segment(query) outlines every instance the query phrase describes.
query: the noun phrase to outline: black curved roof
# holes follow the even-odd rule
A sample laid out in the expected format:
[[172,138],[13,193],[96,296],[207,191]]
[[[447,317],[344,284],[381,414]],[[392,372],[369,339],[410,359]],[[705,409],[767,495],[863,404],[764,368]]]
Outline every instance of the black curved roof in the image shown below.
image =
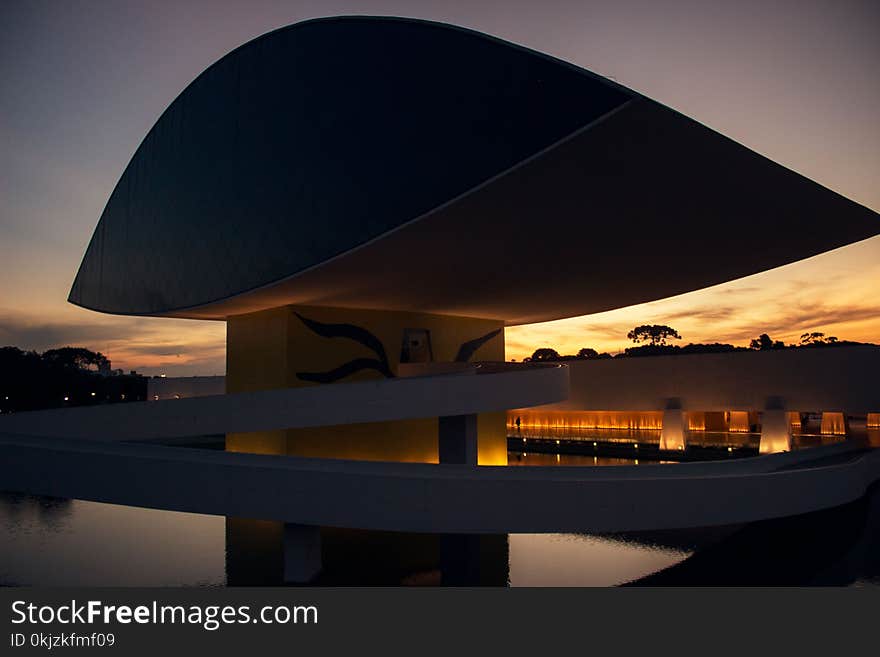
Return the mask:
[[[71,303],[110,313],[214,318],[290,302],[448,312],[499,318],[515,323],[576,315],[685,291],[788,262],[877,233],[876,215],[621,86],[563,62],[475,32],[438,23],[396,18],[345,17],[308,21],[277,30],[239,47],[206,70],[170,105],[140,145],[108,201],[70,291]],[[808,197],[791,203],[837,213],[836,237],[800,243],[785,234],[801,217],[778,212],[765,236],[769,256],[739,263],[713,260],[686,266],[665,285],[622,281],[615,291],[613,264],[585,251],[567,252],[592,235],[602,236],[621,218],[643,264],[651,249],[665,248],[657,217],[675,207],[688,241],[703,247],[694,222],[706,218],[705,193],[745,214],[754,212],[729,194],[767,196],[751,184],[752,177],[795,197],[805,189]],[[515,293],[530,286],[503,259],[534,244],[533,262],[522,269],[539,287],[557,286],[556,301]],[[681,175],[681,158],[718,158],[688,165],[716,177],[702,189],[670,186],[666,176]],[[528,235],[552,228],[562,243],[545,250]],[[587,152],[571,152],[572,143],[585,143]],[[738,169],[713,170],[730,159]]]
[[394,19],[339,18],[303,22],[264,35],[231,52],[204,72],[172,103],[142,143],[109,200],[70,293],[72,302],[110,312],[153,313],[214,301],[287,277],[379,236],[465,192],[622,104],[630,95],[611,84],[549,59],[471,31],[426,22]]

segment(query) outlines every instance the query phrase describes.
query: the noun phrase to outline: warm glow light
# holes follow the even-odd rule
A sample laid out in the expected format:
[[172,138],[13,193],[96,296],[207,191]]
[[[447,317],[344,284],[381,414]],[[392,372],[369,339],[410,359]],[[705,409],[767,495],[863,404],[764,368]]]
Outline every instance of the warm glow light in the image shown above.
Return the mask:
[[761,417],[761,436],[759,446],[759,454],[764,454],[791,451],[792,447],[792,437],[789,413],[783,410],[773,409],[764,410]]
[[[662,426],[662,411],[542,411],[526,409],[515,409],[508,412],[508,428],[534,429],[574,429],[660,430]],[[516,418],[520,418],[520,425],[516,425]]]
[[821,433],[825,435],[847,435],[848,424],[845,414],[841,412],[822,412]]
[[670,408],[663,411],[663,424],[660,439],[659,446],[661,450],[670,450],[682,447],[686,444],[686,421],[685,414],[681,409]]
[[750,428],[749,415],[748,411],[730,411],[729,416],[729,432],[749,432]]

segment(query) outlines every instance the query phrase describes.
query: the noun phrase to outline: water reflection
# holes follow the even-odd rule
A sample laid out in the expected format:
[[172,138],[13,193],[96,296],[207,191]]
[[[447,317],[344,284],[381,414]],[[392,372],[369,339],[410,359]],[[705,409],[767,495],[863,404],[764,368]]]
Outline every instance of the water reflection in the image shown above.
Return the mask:
[[868,496],[846,505],[793,517],[751,523],[735,529],[728,536],[697,551],[688,559],[640,579],[633,584],[644,586],[780,586],[857,584],[862,586],[880,584],[880,487],[875,485]]
[[0,584],[38,586],[178,586],[207,586],[224,584],[223,559],[223,518],[80,501],[0,493]]
[[690,556],[689,551],[640,543],[622,538],[572,534],[522,534],[510,536],[510,586],[612,586],[635,580],[678,563]]
[[[451,584],[533,586],[686,585],[709,584],[740,585],[854,584],[867,587],[880,584],[880,486],[874,486],[867,497],[849,505],[796,517],[729,527],[602,536],[573,534],[476,536],[441,536],[322,528],[324,570],[315,585],[426,585]],[[283,534],[280,523],[225,518],[6,493],[0,495],[0,585],[202,586],[283,584]]]
[[[642,463],[657,463],[657,460],[649,461],[637,459],[580,455],[521,452],[510,452],[508,456],[508,466],[546,466],[550,465],[573,466],[605,466],[638,465]],[[660,461],[660,463],[673,463],[673,461]]]
[[72,502],[68,499],[43,496],[30,496],[18,493],[10,493],[0,497],[0,518],[9,519],[13,521],[9,526],[4,528],[8,531],[14,531],[15,527],[28,527],[37,522],[48,531],[62,531],[70,514]]
[[[638,443],[644,445],[658,446],[660,442],[660,431],[648,429],[608,429],[600,428],[556,427],[541,427],[509,428],[508,432],[509,438],[517,440],[524,439],[524,446],[535,440],[560,440],[564,443],[584,444],[596,441],[603,445],[630,445]],[[724,448],[728,447],[758,449],[760,442],[761,434],[756,432],[738,431],[685,431],[686,445],[707,448]],[[792,434],[792,448],[802,449],[838,443],[846,439],[847,436],[804,432],[795,429]],[[880,446],[880,429],[865,428],[864,424],[853,424],[849,435],[851,439],[863,440],[875,446]]]

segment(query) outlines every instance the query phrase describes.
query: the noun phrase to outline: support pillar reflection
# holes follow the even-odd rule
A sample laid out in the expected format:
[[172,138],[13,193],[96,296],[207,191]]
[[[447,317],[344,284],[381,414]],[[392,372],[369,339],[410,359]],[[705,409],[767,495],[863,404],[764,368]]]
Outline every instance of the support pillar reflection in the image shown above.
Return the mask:
[[276,586],[282,582],[284,565],[283,542],[283,530],[284,526],[282,522],[229,517],[226,520],[226,580],[228,586]]
[[443,586],[507,586],[509,582],[509,543],[507,534],[491,534],[487,535],[467,534],[445,534],[440,536],[440,560],[441,582]]
[[289,523],[285,523],[283,537],[284,569],[284,581],[290,583],[307,583],[313,580],[322,570],[321,537],[319,527]]

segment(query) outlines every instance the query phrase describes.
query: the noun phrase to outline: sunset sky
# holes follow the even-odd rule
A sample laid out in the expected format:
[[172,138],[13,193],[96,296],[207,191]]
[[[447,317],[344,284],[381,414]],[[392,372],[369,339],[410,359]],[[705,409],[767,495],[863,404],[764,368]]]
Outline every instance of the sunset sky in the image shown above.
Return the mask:
[[[447,0],[383,2],[105,2],[71,3],[6,0],[0,9],[0,344],[40,350],[70,344],[103,351],[118,368],[173,375],[224,373],[225,329],[223,322],[115,317],[84,310],[65,302],[73,277],[106,201],[135,149],[161,113],[195,76],[231,49],[271,29],[312,17],[339,14],[404,15],[461,24],[556,56],[613,79],[679,111],[876,212],[880,206],[880,2],[782,2],[524,1],[451,3]],[[677,328],[686,342],[717,341],[745,345],[762,331],[790,343],[805,331],[823,331],[843,339],[880,342],[880,236],[766,273],[668,299],[591,316],[507,329],[508,357],[519,359],[546,345],[569,354],[584,346],[614,352],[627,346],[626,332],[638,323],[665,323]],[[828,217],[827,230],[834,231],[834,217]],[[748,226],[731,226],[729,230],[755,230]],[[761,249],[759,230],[753,248]]]

